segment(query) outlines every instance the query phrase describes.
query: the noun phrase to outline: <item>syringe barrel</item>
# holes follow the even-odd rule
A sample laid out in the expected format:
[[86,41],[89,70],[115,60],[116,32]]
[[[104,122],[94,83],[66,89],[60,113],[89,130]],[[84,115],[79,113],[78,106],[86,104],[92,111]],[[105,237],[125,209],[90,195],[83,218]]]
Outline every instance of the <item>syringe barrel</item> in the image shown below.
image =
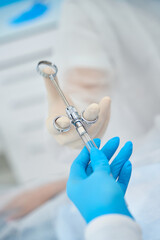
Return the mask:
[[77,131],[82,140],[90,153],[92,147],[97,148],[97,147],[96,145],[87,132],[85,128],[82,124],[83,123],[79,122],[75,125],[77,125],[76,128]]
[[81,138],[83,141],[89,152],[91,151],[91,148],[94,148],[92,147],[97,148],[96,144],[94,142],[90,137],[87,132],[81,136]]
[[81,117],[78,113],[78,112],[75,107],[71,106],[69,106],[66,108],[66,112],[72,123],[76,129],[78,133],[88,150],[90,153],[91,148],[95,147],[97,148],[96,144],[94,142],[89,135],[86,129],[85,128],[83,121]]

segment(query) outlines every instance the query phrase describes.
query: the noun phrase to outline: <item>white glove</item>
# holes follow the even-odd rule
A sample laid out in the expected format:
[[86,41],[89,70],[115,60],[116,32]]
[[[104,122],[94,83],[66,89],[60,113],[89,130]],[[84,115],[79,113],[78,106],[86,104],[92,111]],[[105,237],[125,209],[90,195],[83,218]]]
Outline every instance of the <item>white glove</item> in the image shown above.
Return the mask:
[[[53,84],[49,78],[45,78],[45,83],[47,92],[48,102],[48,117],[46,121],[46,124],[49,131],[54,137],[59,144],[68,146],[74,148],[80,148],[84,145],[73,125],[72,125],[70,131],[61,133],[56,130],[53,125],[53,121],[57,116],[62,115],[66,115],[65,112],[65,106],[61,98],[57,92]],[[94,103],[90,104],[85,110],[83,115],[85,119],[89,121],[94,120],[98,117],[98,119],[96,123],[90,126],[86,126],[89,134],[92,138],[100,138],[105,132],[106,128],[107,128],[110,116],[110,104],[111,102],[109,97],[105,97],[98,103],[100,104]],[[67,116],[65,117],[66,116],[59,118],[56,122],[59,127],[64,128],[68,127],[70,125],[70,121]],[[67,99],[71,105],[75,106],[75,105],[68,95],[64,93],[67,98]],[[52,73],[52,70],[48,68],[44,70],[47,74]],[[58,81],[57,77],[56,76],[56,81]],[[89,91],[88,94],[90,94]]]

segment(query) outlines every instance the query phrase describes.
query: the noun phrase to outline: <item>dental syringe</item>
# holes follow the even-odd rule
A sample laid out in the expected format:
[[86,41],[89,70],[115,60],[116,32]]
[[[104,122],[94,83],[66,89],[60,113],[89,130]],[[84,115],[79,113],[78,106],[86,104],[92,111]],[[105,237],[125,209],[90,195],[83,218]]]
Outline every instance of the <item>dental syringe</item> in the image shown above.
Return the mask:
[[[80,137],[90,153],[91,148],[96,147],[97,149],[97,147],[92,139],[89,135],[86,129],[85,125],[88,124],[92,124],[96,122],[98,120],[96,119],[92,121],[87,121],[83,116],[83,112],[80,116],[77,110],[74,106],[70,105],[68,101],[57,82],[55,79],[55,78],[57,74],[58,70],[57,66],[47,61],[40,61],[37,66],[37,70],[43,77],[48,78],[49,78],[55,87],[57,91],[62,99],[66,107],[66,113],[71,123],[75,128]],[[69,128],[61,128],[57,125],[56,120],[61,116],[54,118],[53,124],[57,131],[62,132],[66,132],[70,130],[70,126]],[[44,72],[44,68],[46,67],[50,67],[51,68],[53,72],[52,74],[48,74]]]

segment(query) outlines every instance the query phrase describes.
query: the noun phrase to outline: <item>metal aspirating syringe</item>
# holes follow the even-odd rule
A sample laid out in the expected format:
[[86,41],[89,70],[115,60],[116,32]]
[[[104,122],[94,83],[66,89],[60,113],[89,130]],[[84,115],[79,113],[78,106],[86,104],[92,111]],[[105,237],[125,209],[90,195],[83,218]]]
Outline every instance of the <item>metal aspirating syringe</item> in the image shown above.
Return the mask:
[[[55,87],[57,91],[61,97],[63,101],[66,106],[66,113],[68,117],[70,120],[71,124],[73,124],[79,135],[82,140],[86,146],[89,152],[93,146],[97,148],[94,142],[89,135],[86,129],[85,125],[88,124],[92,124],[96,122],[98,120],[96,119],[93,121],[88,121],[84,119],[83,115],[83,111],[81,115],[79,115],[79,114],[75,107],[70,105],[64,94],[58,84],[55,78],[57,74],[58,70],[56,66],[50,62],[46,61],[40,61],[37,66],[37,70],[43,77],[48,78],[51,80]],[[62,116],[58,116],[53,120],[53,124],[57,131],[62,132],[66,132],[70,130],[70,126],[69,128],[61,128],[57,125],[56,120]],[[47,67],[47,66],[51,68],[53,72],[53,74],[48,74],[44,72],[44,68]]]

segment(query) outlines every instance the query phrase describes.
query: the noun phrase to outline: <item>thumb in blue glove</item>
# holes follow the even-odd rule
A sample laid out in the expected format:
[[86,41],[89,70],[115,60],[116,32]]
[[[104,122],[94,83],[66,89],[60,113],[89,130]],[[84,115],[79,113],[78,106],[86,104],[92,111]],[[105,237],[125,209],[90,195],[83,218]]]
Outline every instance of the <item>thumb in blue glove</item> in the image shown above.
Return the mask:
[[[93,148],[89,154],[86,148],[83,149],[79,155],[72,164],[69,179],[67,183],[67,193],[69,197],[79,210],[87,223],[99,216],[106,214],[122,214],[127,216],[132,217],[127,207],[124,199],[124,195],[128,184],[131,173],[131,164],[128,160],[132,152],[132,143],[130,142],[126,143],[114,160],[112,162],[110,166],[108,162],[111,158],[116,150],[119,144],[119,138],[114,138],[107,142],[107,144],[100,150]],[[91,165],[88,164],[91,159]],[[96,142],[98,146],[100,142]]]

